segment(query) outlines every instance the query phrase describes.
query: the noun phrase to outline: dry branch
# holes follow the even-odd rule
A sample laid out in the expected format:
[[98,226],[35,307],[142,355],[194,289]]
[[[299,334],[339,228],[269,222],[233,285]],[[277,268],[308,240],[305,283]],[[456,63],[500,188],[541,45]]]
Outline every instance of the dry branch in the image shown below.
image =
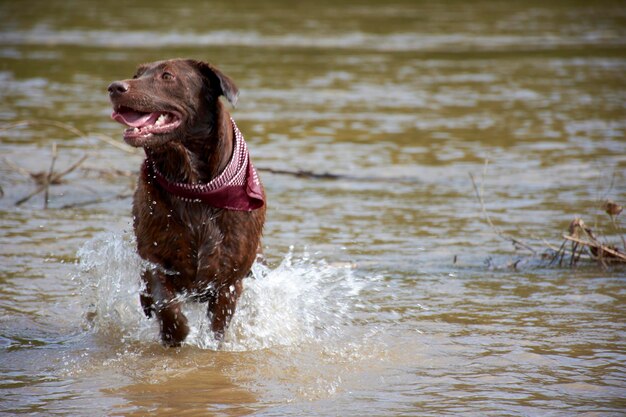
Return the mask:
[[[44,196],[44,210],[48,207],[48,192],[50,184],[60,184],[65,176],[72,172],[82,164],[87,159],[87,155],[84,155],[68,168],[60,173],[54,173],[54,167],[57,156],[56,143],[53,146],[53,153],[50,168],[44,179],[40,182],[38,187],[32,192],[15,203],[16,207],[26,202],[36,195],[42,192],[45,192]],[[26,170],[24,170],[31,177],[35,179],[39,177],[38,173],[32,173]],[[23,170],[22,167],[19,171]]]
[[49,195],[49,187],[51,183],[52,177],[54,173],[54,167],[58,154],[56,142],[52,142],[52,157],[50,167],[44,181],[43,188],[44,186],[44,209],[48,209]]
[[[544,239],[541,239],[546,247],[553,252],[550,264],[554,264],[557,260],[560,267],[566,260],[566,256],[569,256],[569,266],[574,267],[582,258],[596,261],[603,266],[610,262],[626,263],[626,254],[614,246],[603,243],[596,238],[591,228],[587,227],[582,219],[576,218],[570,224],[568,230],[569,234],[563,235],[564,240],[558,249]],[[493,222],[486,209],[483,196],[482,179],[479,188],[471,172],[469,175],[477,198],[480,204],[483,215],[488,224],[497,236],[510,242],[515,246],[530,250],[534,255],[537,251],[525,243],[502,232]],[[615,218],[623,211],[622,206],[608,199],[602,207],[609,216],[614,229],[620,237],[626,252],[626,241]],[[488,162],[485,161],[485,168],[483,172],[483,180]]]
[[563,235],[564,240],[559,251],[555,256],[554,260],[559,256],[559,265],[561,265],[565,256],[564,248],[567,242],[571,242],[570,266],[576,265],[584,251],[587,251],[590,257],[605,266],[607,262],[611,262],[626,263],[626,255],[617,248],[599,241],[595,236],[591,228],[587,226],[582,219],[576,218],[570,224],[568,230],[569,234]]
[[484,181],[484,176],[488,162],[489,161],[485,161],[485,166],[481,180],[481,186],[479,190],[473,175],[470,172],[469,174],[476,196],[480,204],[483,215],[488,224],[496,234],[498,236],[503,239],[512,243],[516,247],[520,247],[530,251],[535,255],[537,251],[527,244],[513,237],[507,235],[498,228],[492,221],[486,209],[483,197],[483,189],[482,185]]
[[587,241],[576,238],[572,236],[567,235],[563,235],[563,238],[581,245],[597,249],[595,256],[602,258],[603,253],[607,253],[612,257],[614,257],[620,260],[620,262],[626,262],[626,254],[621,253],[618,249],[615,249],[608,246],[600,243],[596,241]]
[[135,154],[139,153],[139,150],[124,144],[107,135],[96,133],[86,133],[69,124],[52,120],[41,119],[35,120],[30,120],[28,119],[5,125],[0,128],[0,132],[13,129],[17,127],[25,126],[40,125],[57,127],[57,128],[65,130],[79,137],[91,137],[115,147],[125,152]]

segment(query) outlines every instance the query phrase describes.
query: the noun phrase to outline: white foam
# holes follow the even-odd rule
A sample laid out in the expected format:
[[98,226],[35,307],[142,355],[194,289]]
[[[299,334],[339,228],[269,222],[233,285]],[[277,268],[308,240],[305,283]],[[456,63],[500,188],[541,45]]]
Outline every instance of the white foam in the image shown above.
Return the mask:
[[[306,251],[296,256],[292,247],[277,267],[273,268],[257,263],[253,267],[253,278],[244,279],[244,291],[223,343],[219,346],[212,334],[206,314],[206,303],[186,303],[183,309],[189,320],[190,332],[185,344],[207,349],[220,349],[238,351],[263,349],[275,346],[287,346],[305,342],[316,341],[340,335],[342,328],[349,325],[352,319],[352,312],[358,296],[365,283],[358,278],[351,267],[331,265],[322,260],[313,259]],[[104,233],[85,243],[78,253],[80,273],[76,276],[80,284],[79,299],[90,322],[90,330],[109,339],[122,342],[159,343],[157,320],[145,318],[137,296],[143,287],[140,280],[141,271],[149,266],[136,255],[133,236]]]
[[124,236],[111,233],[103,233],[86,242],[77,252],[79,273],[76,278],[79,282],[79,300],[85,312],[85,316],[95,333],[114,339],[118,337],[122,340],[149,340],[158,338],[158,325],[149,321],[145,316],[139,302],[139,294],[143,287],[140,278],[141,272],[147,264],[137,255],[133,238],[128,235]]

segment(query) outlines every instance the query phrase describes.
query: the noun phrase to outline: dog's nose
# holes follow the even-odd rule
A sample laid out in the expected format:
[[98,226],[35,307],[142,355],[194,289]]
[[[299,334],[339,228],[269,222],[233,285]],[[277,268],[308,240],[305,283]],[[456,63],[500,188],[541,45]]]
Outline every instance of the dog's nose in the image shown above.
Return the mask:
[[115,81],[108,86],[108,91],[110,96],[115,95],[126,93],[129,89],[129,87],[130,87],[128,83],[123,81]]

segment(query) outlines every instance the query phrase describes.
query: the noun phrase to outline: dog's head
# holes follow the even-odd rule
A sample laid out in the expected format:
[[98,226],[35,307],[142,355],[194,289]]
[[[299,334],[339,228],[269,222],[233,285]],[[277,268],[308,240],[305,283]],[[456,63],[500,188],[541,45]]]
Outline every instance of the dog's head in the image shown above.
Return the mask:
[[204,62],[186,59],[176,59],[140,65],[133,78],[109,84],[108,90],[113,109],[112,118],[128,127],[124,133],[124,139],[128,144],[138,147],[157,147],[174,140],[183,141],[188,137],[205,133],[213,127],[214,117],[217,110],[219,97],[224,95],[233,106],[237,103],[238,89],[232,80],[212,65]]

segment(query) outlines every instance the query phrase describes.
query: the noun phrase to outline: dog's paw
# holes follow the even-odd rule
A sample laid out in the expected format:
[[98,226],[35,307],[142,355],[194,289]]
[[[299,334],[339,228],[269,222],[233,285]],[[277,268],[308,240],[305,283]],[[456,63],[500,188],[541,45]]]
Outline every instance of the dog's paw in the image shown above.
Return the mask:
[[143,294],[141,294],[140,297],[140,302],[144,313],[148,318],[152,318],[154,311],[154,302],[151,296]]
[[187,318],[176,308],[167,308],[169,309],[164,309],[159,312],[159,318],[161,322],[161,337],[163,345],[167,347],[176,347],[180,346],[187,336],[189,332],[189,328],[187,324]]

